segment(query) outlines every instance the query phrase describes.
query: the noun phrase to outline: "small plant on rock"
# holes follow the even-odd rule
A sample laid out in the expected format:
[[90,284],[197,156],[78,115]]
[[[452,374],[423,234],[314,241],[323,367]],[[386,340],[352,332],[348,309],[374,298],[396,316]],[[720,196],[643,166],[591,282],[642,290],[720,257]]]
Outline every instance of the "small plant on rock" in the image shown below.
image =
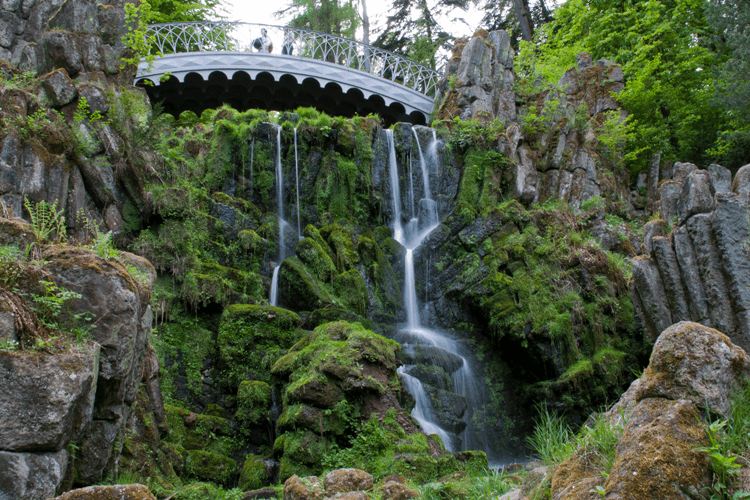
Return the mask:
[[24,197],[24,205],[30,216],[32,228],[36,239],[41,242],[49,241],[50,236],[54,234],[54,242],[59,243],[67,241],[67,237],[65,225],[65,217],[62,209],[57,209],[58,200],[57,199],[51,204],[44,200],[35,204],[27,198],[29,197]]

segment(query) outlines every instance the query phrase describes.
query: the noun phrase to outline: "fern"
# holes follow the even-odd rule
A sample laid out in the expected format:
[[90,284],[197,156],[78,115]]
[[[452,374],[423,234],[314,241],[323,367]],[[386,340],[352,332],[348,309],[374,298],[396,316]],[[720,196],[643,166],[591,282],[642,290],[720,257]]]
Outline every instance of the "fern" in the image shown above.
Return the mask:
[[39,242],[48,241],[51,234],[55,233],[55,242],[63,242],[67,241],[67,236],[65,228],[65,219],[62,209],[57,210],[57,199],[51,204],[44,200],[38,203],[34,203],[24,196],[24,206],[29,213],[32,227],[35,236]]

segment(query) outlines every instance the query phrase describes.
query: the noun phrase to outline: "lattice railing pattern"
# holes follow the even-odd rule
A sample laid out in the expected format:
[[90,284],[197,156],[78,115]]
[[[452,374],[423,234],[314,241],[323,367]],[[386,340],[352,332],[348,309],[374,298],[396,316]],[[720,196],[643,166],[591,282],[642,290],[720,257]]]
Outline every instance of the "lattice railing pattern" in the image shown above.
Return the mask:
[[439,72],[391,52],[350,39],[304,29],[252,23],[211,21],[207,22],[158,24],[149,26],[147,35],[151,52],[159,55],[172,53],[218,51],[246,51],[259,52],[252,44],[261,34],[261,30],[265,29],[272,44],[271,54],[284,54],[326,61],[362,71],[397,82],[425,95],[434,97],[440,76]]

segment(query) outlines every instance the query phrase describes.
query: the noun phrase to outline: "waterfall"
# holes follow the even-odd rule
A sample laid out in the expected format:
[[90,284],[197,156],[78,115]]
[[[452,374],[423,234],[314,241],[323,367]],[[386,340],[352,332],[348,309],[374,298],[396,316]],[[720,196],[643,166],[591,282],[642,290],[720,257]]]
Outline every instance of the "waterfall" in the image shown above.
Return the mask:
[[418,249],[422,242],[439,223],[436,201],[432,199],[430,184],[430,165],[437,165],[437,137],[433,129],[432,140],[427,149],[427,155],[423,154],[417,131],[413,128],[421,172],[423,199],[413,200],[413,184],[409,186],[410,193],[407,198],[412,205],[404,213],[418,214],[408,222],[405,230],[402,226],[401,213],[401,201],[397,162],[392,130],[387,130],[389,153],[389,170],[393,203],[393,219],[394,238],[406,248],[405,265],[404,302],[407,321],[405,325],[401,325],[395,339],[403,344],[405,350],[413,351],[415,347],[431,349],[430,361],[450,374],[453,392],[466,398],[467,409],[463,417],[466,426],[459,436],[442,426],[434,411],[431,399],[419,379],[409,374],[409,370],[418,366],[414,365],[403,366],[398,370],[403,382],[409,392],[414,396],[416,404],[412,416],[427,434],[435,433],[440,436],[448,450],[455,451],[462,449],[483,449],[490,455],[489,445],[477,436],[481,434],[472,418],[475,409],[482,409],[486,402],[481,380],[474,375],[470,361],[471,356],[450,335],[422,325],[419,312],[414,265],[414,251]]
[[391,181],[391,194],[393,199],[394,217],[394,239],[402,243],[403,235],[403,231],[401,221],[400,193],[398,175],[398,167],[396,158],[395,147],[392,129],[387,129],[386,132],[389,150],[389,174]]
[[276,170],[277,195],[278,203],[279,250],[279,259],[277,264],[273,270],[272,280],[269,301],[272,306],[276,306],[278,302],[278,280],[279,268],[285,257],[285,245],[284,236],[286,223],[283,218],[284,213],[283,206],[283,174],[281,158],[281,126],[276,125],[277,135]]
[[296,192],[297,219],[298,231],[298,239],[301,240],[302,239],[301,230],[300,207],[299,194],[299,183],[298,160],[297,137],[297,129],[295,126],[294,131],[294,141],[295,163]]

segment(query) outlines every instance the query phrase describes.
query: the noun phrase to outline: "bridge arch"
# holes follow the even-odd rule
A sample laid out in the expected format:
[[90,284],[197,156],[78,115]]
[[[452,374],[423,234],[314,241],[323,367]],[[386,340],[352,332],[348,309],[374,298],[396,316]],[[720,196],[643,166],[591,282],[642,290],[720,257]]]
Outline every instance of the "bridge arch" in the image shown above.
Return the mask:
[[[388,123],[406,121],[418,124],[425,124],[434,105],[434,94],[438,79],[437,72],[380,49],[330,35],[292,28],[219,22],[215,23],[181,23],[174,25],[155,25],[150,28],[150,42],[163,53],[152,64],[140,63],[135,83],[144,86],[153,102],[163,101],[166,112],[177,114],[187,109],[197,113],[221,103],[228,103],[241,110],[256,107],[283,111],[302,106],[315,107],[330,114],[347,116],[377,113]],[[280,47],[282,40],[291,40],[292,54],[252,52],[250,40],[243,51],[243,42],[234,34],[242,30],[259,30],[265,26],[273,38],[274,29]]]

